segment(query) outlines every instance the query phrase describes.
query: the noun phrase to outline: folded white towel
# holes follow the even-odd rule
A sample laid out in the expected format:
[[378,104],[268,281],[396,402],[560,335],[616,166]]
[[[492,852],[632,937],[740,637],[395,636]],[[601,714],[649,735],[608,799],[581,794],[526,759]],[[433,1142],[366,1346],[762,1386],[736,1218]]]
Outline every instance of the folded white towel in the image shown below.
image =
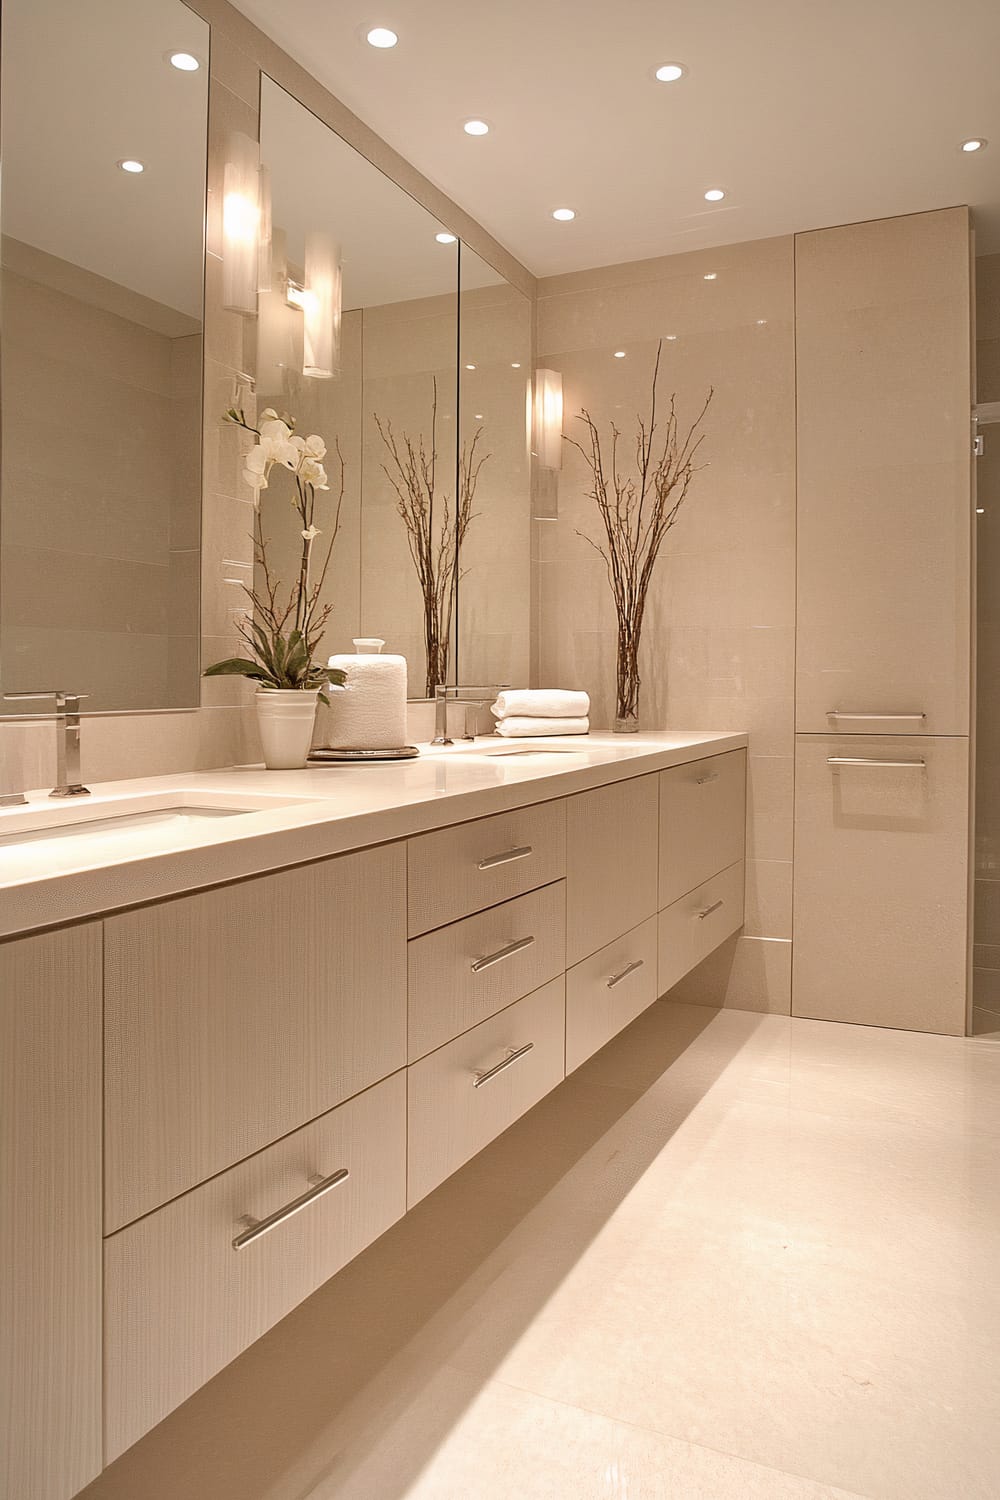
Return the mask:
[[523,737],[581,735],[589,733],[589,717],[572,717],[563,719],[525,716],[516,716],[499,720],[496,725],[496,733],[504,737]]
[[495,718],[502,719],[522,716],[540,718],[583,718],[589,716],[590,700],[587,692],[555,689],[526,690],[508,690],[500,692],[491,710]]

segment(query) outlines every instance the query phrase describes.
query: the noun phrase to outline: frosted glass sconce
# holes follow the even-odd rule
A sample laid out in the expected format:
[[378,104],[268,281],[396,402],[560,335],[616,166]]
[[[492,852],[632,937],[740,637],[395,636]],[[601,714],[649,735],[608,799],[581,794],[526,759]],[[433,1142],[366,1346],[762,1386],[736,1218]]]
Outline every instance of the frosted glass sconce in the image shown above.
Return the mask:
[[244,133],[235,132],[229,138],[224,176],[223,215],[223,303],[227,309],[251,315],[256,315],[258,283],[260,270],[260,229],[261,225],[259,148],[257,143]]
[[302,302],[304,318],[304,351],[303,374],[315,378],[331,378],[340,373],[341,346],[342,278],[339,247],[328,232],[311,231],[306,235],[305,252],[305,288]]
[[563,403],[562,376],[559,372],[546,369],[535,369],[535,422],[535,452],[539,462],[545,469],[556,470],[561,468]]

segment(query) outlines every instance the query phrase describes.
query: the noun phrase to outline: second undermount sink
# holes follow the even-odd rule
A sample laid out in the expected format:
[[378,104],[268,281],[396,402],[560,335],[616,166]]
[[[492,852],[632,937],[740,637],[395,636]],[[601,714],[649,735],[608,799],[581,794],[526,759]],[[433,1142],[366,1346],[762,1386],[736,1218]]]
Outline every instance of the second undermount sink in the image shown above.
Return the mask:
[[102,797],[52,805],[38,803],[0,813],[0,848],[61,839],[127,839],[158,829],[180,832],[208,821],[301,804],[308,799],[225,792],[203,792],[182,789],[153,793]]

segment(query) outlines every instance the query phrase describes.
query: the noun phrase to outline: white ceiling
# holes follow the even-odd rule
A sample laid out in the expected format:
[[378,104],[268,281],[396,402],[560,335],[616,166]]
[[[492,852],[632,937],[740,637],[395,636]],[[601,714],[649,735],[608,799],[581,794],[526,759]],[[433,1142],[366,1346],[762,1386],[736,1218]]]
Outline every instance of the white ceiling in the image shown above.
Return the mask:
[[[711,0],[443,0],[235,0],[240,9],[539,275],[962,203],[974,206],[979,251],[1000,249],[1000,5],[994,0]],[[373,24],[391,26],[401,39],[393,50],[373,50],[363,36]],[[675,59],[690,69],[681,83],[663,85],[651,78],[657,64]],[[476,115],[493,127],[484,139],[465,136],[461,123]],[[975,135],[991,140],[986,152],[965,156],[958,143]],[[578,210],[574,223],[555,223],[549,213],[562,204]],[[727,190],[721,206],[705,204],[702,193],[715,185]]]

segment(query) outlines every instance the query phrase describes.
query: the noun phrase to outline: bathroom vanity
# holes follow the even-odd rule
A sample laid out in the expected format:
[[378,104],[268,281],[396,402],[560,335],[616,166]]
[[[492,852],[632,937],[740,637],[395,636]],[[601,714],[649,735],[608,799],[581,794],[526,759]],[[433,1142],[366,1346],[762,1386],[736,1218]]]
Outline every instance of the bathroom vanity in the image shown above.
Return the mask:
[[[543,1097],[743,924],[745,735],[664,733],[531,747],[492,745],[432,753],[404,765],[266,774],[248,769],[97,788],[91,804],[59,815],[87,817],[91,832],[55,836],[0,817],[0,939],[0,1048],[5,1061],[0,1212],[4,1264],[0,1400],[10,1419],[4,1493],[28,1500],[68,1498]],[[102,833],[100,819],[152,803],[203,811]],[[45,824],[44,798],[27,815]]]

